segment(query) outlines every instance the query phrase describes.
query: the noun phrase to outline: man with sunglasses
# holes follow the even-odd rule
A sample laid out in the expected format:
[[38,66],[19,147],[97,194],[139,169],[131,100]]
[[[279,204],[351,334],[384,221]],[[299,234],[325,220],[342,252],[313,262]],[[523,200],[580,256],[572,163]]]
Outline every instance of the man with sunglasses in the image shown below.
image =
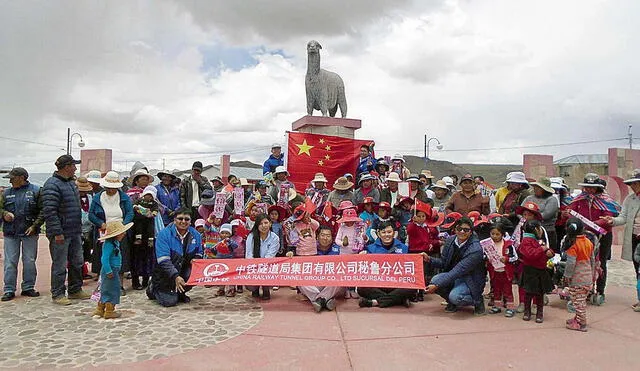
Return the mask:
[[473,223],[468,217],[463,217],[456,222],[455,231],[455,236],[449,237],[446,241],[441,254],[441,258],[431,257],[424,252],[423,259],[434,268],[439,268],[441,272],[433,277],[424,291],[428,294],[437,293],[447,301],[446,312],[452,313],[462,306],[474,305],[474,314],[479,315],[485,314],[484,300],[482,294],[486,281],[486,270],[483,258],[483,252],[478,239],[473,232]]
[[148,298],[152,300],[157,300],[159,304],[165,307],[175,306],[179,302],[187,303],[191,300],[186,294],[192,287],[186,285],[191,273],[191,261],[195,258],[202,258],[202,246],[201,235],[191,225],[191,216],[190,209],[184,208],[176,212],[174,222],[161,231],[157,236],[155,249],[157,259],[157,263],[154,269],[151,282],[146,291]]

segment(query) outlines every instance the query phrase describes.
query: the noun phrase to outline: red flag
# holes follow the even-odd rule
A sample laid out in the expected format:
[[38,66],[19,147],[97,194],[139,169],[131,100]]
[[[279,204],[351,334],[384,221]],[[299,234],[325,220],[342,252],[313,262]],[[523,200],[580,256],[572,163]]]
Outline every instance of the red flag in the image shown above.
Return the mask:
[[306,197],[305,200],[305,204],[306,212],[311,215],[312,214],[316,211],[316,206],[312,201],[310,197]]
[[374,141],[366,140],[360,140],[324,135],[294,132],[288,132],[287,169],[290,174],[289,180],[295,185],[297,192],[302,192],[308,188],[316,173],[323,173],[327,179],[329,188],[339,176],[340,177],[347,173],[355,174],[359,161],[359,152],[362,145],[372,146]]
[[327,221],[331,219],[333,216],[333,211],[331,202],[326,202],[322,213],[325,218]]

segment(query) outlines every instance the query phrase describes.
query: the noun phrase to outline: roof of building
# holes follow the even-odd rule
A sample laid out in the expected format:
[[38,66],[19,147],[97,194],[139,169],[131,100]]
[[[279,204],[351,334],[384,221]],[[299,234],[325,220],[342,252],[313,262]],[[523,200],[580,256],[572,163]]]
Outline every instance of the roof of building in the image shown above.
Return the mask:
[[554,161],[554,165],[562,165],[585,164],[608,164],[608,154],[582,154],[580,155],[574,155],[570,156]]

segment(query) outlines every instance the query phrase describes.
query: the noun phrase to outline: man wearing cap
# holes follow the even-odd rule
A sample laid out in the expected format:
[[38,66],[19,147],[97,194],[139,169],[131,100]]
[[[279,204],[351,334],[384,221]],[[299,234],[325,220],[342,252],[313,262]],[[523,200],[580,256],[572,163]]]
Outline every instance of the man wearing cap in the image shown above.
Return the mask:
[[37,274],[36,263],[38,245],[38,235],[43,221],[40,188],[28,181],[28,173],[24,168],[15,167],[3,178],[8,178],[12,186],[0,194],[0,215],[4,224],[3,228],[4,240],[4,293],[1,300],[5,301],[12,300],[15,296],[17,281],[17,271],[18,263],[21,253],[23,264],[23,279],[21,287],[21,296],[36,297],[40,295],[34,288]]
[[205,189],[210,189],[212,188],[207,178],[201,175],[203,168],[201,161],[195,161],[192,166],[192,170],[191,175],[186,177],[181,183],[180,190],[180,203],[182,208],[191,208],[194,223],[198,212],[198,208],[200,204],[200,196]]
[[356,179],[359,179],[360,175],[364,173],[368,173],[372,171],[377,163],[375,159],[371,155],[370,149],[368,145],[362,145],[360,148],[360,156],[358,165],[356,171]]
[[284,162],[281,149],[281,145],[277,143],[273,143],[271,150],[271,154],[268,159],[264,162],[263,167],[263,175],[275,172],[276,168],[280,166],[284,166]]
[[373,202],[378,203],[380,202],[380,192],[377,188],[373,187],[373,183],[374,177],[369,174],[364,174],[360,177],[359,184],[359,188],[355,192],[353,201],[355,205],[362,203],[365,197],[369,197],[373,198]]
[[519,206],[523,204],[524,200],[530,193],[528,192],[529,184],[523,172],[511,172],[507,174],[505,184],[506,182],[506,187],[502,187],[496,191],[495,197],[496,201],[497,212],[504,215],[508,215],[514,224],[517,224],[517,220],[515,217],[515,209]]
[[[46,230],[52,262],[51,275],[51,290],[53,302],[60,305],[68,305],[72,303],[69,299],[89,299],[90,295],[82,290],[83,279],[82,275],[83,253],[81,237],[82,229],[81,207],[78,189],[74,181],[74,175],[77,169],[76,165],[81,163],[70,155],[62,155],[55,162],[57,169],[45,183],[42,189],[42,195],[43,213],[46,224]],[[68,290],[64,282],[68,280]],[[68,297],[64,296],[68,292]]]
[[331,202],[332,205],[337,208],[342,201],[348,201],[353,202],[353,192],[352,188],[354,184],[345,177],[340,177],[334,182],[333,187],[333,191],[330,192],[328,198],[328,202]]
[[454,193],[451,197],[446,207],[446,213],[457,212],[463,215],[467,215],[471,211],[477,211],[484,215],[488,215],[490,211],[489,208],[489,202],[488,198],[484,197],[475,190],[475,185],[471,174],[464,174],[460,181],[461,190]]
[[164,225],[166,226],[172,222],[176,211],[181,208],[180,199],[180,191],[178,187],[174,185],[175,175],[168,172],[158,172],[157,175],[161,182],[155,186],[157,193],[158,202],[161,204],[160,210]]
[[330,191],[326,187],[327,180],[323,173],[316,173],[313,180],[311,181],[312,187],[308,188],[305,192],[305,196],[310,198],[312,202],[316,205],[316,214],[321,214],[328,199]]
[[[621,210],[621,206],[605,192],[605,187],[598,175],[593,173],[589,173],[585,175],[583,183],[577,183],[583,189],[582,193],[575,198],[568,207],[569,210],[573,210],[601,227],[605,229],[606,233],[600,237],[599,254],[602,272],[597,281],[596,288],[599,295],[599,300],[601,305],[605,300],[605,296],[604,291],[606,286],[607,274],[607,263],[611,256],[612,234],[611,230],[610,217],[614,217],[618,216]],[[587,225],[586,227],[591,230]]]

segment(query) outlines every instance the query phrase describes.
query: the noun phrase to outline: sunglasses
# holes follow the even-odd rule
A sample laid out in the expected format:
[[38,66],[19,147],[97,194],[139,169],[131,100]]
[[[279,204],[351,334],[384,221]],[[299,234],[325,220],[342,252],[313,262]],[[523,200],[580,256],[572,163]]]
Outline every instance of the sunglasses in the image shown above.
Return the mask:
[[471,228],[459,227],[458,228],[457,226],[456,231],[460,232],[469,233],[471,230]]
[[187,222],[191,221],[191,218],[189,217],[176,217],[175,219],[179,221],[187,221]]

